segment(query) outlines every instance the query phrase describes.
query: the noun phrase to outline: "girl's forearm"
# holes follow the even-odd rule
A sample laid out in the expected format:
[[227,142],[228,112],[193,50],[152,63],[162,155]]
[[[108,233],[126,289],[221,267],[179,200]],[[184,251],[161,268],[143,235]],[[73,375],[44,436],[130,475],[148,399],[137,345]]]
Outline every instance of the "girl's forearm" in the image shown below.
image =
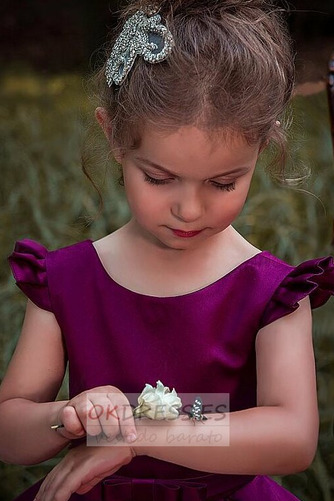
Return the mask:
[[46,460],[53,457],[67,445],[70,441],[62,436],[54,430],[49,427],[56,422],[58,412],[68,401],[58,401],[54,402],[38,403],[21,398],[15,398],[0,403],[0,460],[10,463],[17,464],[35,464]]
[[[258,407],[229,413],[228,417],[229,421],[218,420],[220,414],[210,414],[208,421],[194,423],[182,416],[173,421],[151,421],[147,419],[140,419],[137,426],[138,438],[133,447],[137,455],[146,455],[197,470],[211,473],[228,474],[247,474],[282,475],[305,470],[313,460],[317,445],[318,429],[318,416],[314,416],[312,425],[306,429],[302,422],[285,409],[278,407]],[[210,445],[196,445],[206,443]]]

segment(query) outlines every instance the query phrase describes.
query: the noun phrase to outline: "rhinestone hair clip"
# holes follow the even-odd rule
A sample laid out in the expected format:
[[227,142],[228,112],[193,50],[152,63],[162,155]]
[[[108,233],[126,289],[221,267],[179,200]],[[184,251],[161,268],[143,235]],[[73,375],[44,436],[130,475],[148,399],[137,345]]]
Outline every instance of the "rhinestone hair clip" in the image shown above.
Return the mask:
[[167,58],[175,44],[171,33],[161,22],[161,17],[158,13],[148,16],[145,12],[138,10],[135,14],[130,17],[125,23],[122,30],[113,47],[110,56],[107,61],[105,74],[109,88],[114,84],[121,85],[130,71],[133,65],[137,55],[142,56],[144,60],[150,63],[157,63]]

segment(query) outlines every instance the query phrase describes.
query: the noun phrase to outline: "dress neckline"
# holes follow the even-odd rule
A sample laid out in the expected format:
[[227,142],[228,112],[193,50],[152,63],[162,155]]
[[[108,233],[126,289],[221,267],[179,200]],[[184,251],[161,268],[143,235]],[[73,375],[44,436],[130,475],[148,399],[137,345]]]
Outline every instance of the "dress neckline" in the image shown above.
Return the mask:
[[182,294],[163,296],[154,295],[146,294],[130,289],[119,283],[109,274],[104,265],[100,257],[92,239],[87,239],[86,241],[89,245],[93,252],[98,265],[103,273],[109,281],[121,289],[130,293],[131,294],[143,297],[158,299],[167,299],[182,298],[194,295],[206,290],[213,286],[217,285],[225,279],[231,276],[235,272],[242,268],[247,264],[254,260],[258,257],[268,254],[269,251],[266,250],[260,251],[245,260],[222,276],[212,282],[192,291],[187,292]]

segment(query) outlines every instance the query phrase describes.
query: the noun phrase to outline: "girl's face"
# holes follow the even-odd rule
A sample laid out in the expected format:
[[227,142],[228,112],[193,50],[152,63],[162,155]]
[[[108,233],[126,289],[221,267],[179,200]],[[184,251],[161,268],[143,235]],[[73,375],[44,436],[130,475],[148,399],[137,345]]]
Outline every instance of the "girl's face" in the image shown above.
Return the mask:
[[161,247],[183,250],[196,247],[212,236],[225,230],[235,219],[243,208],[249,189],[261,145],[248,145],[241,136],[222,136],[221,140],[210,140],[207,134],[194,126],[186,126],[172,133],[163,133],[148,129],[143,130],[140,147],[125,153],[119,160],[122,166],[124,178],[124,184],[134,223],[143,236]]

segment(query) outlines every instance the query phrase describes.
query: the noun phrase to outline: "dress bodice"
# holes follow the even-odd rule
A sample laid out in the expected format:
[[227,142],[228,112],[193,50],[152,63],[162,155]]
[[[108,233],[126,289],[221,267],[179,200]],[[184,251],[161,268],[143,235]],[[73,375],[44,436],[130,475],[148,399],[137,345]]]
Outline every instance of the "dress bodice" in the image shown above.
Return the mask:
[[[153,385],[159,380],[179,393],[224,393],[229,395],[229,408],[231,412],[256,406],[256,360],[255,343],[257,334],[261,328],[298,308],[298,301],[309,294],[313,307],[321,306],[334,292],[334,265],[331,256],[307,261],[296,267],[291,266],[266,251],[258,253],[213,283],[194,292],[172,297],[155,297],[131,291],[115,282],[103,267],[91,240],[86,240],[51,252],[37,242],[27,239],[17,242],[14,251],[9,259],[17,284],[27,296],[39,306],[54,313],[62,332],[69,364],[69,392],[70,398],[85,390],[108,384],[115,386],[125,393],[140,393],[147,382]],[[128,477],[169,479],[198,477],[209,474],[145,456],[139,456],[116,473]],[[219,475],[222,486],[235,489],[259,477],[243,475]]]

